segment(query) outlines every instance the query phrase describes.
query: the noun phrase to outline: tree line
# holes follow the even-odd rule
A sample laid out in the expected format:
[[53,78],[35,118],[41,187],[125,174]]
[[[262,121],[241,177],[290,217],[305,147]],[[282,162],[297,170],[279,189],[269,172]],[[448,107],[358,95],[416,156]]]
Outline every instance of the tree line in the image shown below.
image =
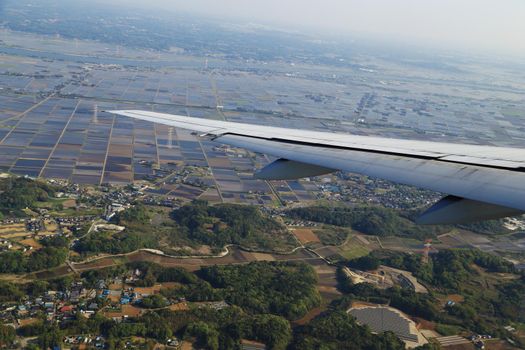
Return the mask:
[[396,236],[409,237],[419,239],[434,237],[436,233],[440,232],[444,229],[438,226],[425,228],[416,225],[411,221],[404,217],[398,212],[392,209],[372,206],[342,207],[318,206],[306,207],[291,209],[285,212],[290,218],[315,222],[343,227],[348,227],[365,234],[381,236]]

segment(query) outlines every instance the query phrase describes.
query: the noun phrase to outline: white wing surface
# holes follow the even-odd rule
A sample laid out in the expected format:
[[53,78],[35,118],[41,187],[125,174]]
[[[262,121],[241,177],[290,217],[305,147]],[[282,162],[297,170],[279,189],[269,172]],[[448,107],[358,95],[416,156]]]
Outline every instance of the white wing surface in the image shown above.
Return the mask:
[[273,127],[187,117],[144,111],[127,110],[123,111],[110,111],[110,113],[191,130],[203,135],[213,136],[217,142],[281,158],[260,171],[256,176],[265,179],[290,179],[318,175],[338,170],[362,174],[449,194],[420,217],[419,221],[426,224],[466,222],[515,215],[525,212],[525,153],[524,149],[393,139]]

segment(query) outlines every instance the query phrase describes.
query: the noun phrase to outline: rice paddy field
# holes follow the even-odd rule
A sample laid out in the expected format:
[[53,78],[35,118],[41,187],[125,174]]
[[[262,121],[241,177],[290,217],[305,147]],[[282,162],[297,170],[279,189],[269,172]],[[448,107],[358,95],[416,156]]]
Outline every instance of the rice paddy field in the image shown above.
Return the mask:
[[[219,57],[201,57],[179,52],[155,52],[84,40],[73,40],[0,30],[0,130],[0,171],[33,177],[64,179],[78,184],[126,184],[135,181],[156,179],[188,168],[206,169],[208,173],[197,171],[192,181],[201,181],[205,186],[167,186],[162,194],[191,200],[200,197],[218,202],[276,205],[317,200],[318,184],[304,181],[265,182],[253,179],[253,172],[273,160],[267,157],[225,147],[195,136],[188,131],[112,115],[103,111],[113,109],[142,109],[194,117],[287,127],[392,137],[464,141],[479,143],[518,146],[523,144],[522,130],[525,126],[525,120],[518,115],[523,110],[521,85],[516,83],[513,89],[494,84],[490,95],[486,89],[470,82],[474,73],[467,70],[448,81],[445,73],[419,67],[412,70],[410,77],[399,72],[407,69],[376,57],[354,58],[356,65],[348,67],[274,61],[246,61]],[[465,88],[459,94],[455,81],[464,81]],[[357,68],[372,65],[373,70]],[[498,96],[496,101],[487,96]]]
[[257,121],[267,123],[276,123],[271,114],[224,112],[217,109],[219,91],[210,84],[215,79],[210,73],[192,69],[176,70],[169,68],[153,70],[142,68],[129,68],[34,58],[20,59],[14,56],[3,55],[0,65],[0,171],[33,177],[61,179],[81,184],[125,184],[146,179],[150,180],[188,167],[206,169],[189,179],[207,185],[210,190],[192,186],[175,185],[160,189],[164,194],[190,200],[202,196],[214,202],[265,204],[279,203],[275,195],[281,195],[285,201],[311,200],[315,196],[298,182],[279,182],[273,189],[269,183],[253,179],[254,170],[268,163],[271,159],[239,150],[233,150],[197,137],[188,131],[112,115],[102,111],[113,109],[142,109],[203,118]]

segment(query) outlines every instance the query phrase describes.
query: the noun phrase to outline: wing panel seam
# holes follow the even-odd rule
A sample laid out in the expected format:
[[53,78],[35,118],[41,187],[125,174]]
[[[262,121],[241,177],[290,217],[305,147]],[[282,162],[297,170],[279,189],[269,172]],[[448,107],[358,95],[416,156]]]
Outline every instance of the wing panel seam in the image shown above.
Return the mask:
[[423,160],[432,160],[447,163],[459,164],[469,166],[476,166],[485,168],[506,170],[516,172],[525,172],[525,168],[521,167],[510,167],[500,166],[478,163],[470,163],[447,159],[442,158],[450,155],[436,157],[420,155],[416,155],[408,153],[391,152],[385,151],[342,146],[336,145],[314,143],[303,141],[292,140],[277,138],[268,138],[257,136],[251,136],[240,134],[233,132],[226,132],[213,138],[214,140],[219,139],[223,136],[230,135],[250,139],[258,139],[273,142],[277,142],[295,145],[299,145],[311,147],[345,150],[368,153],[393,156],[404,157]]

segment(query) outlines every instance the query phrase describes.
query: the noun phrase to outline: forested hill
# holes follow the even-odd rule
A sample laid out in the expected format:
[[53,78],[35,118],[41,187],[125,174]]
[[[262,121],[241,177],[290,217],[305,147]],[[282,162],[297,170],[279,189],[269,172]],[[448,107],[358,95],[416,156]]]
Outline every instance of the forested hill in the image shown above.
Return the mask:
[[[348,294],[350,302],[353,298],[374,302],[387,303],[410,315],[424,318],[437,324],[439,334],[457,334],[462,331],[489,334],[502,338],[513,336],[504,329],[505,325],[525,322],[525,275],[516,269],[512,263],[498,256],[475,249],[446,249],[430,255],[428,262],[423,261],[420,255],[390,251],[374,251],[370,255],[346,261],[345,266],[362,270],[374,270],[381,264],[412,272],[429,290],[429,294],[415,293],[409,289],[390,288],[381,290],[365,283],[355,285],[343,278],[340,286],[342,291]],[[448,303],[448,297],[443,298],[444,295],[462,296],[456,302]]]
[[248,248],[273,250],[281,246],[288,250],[291,237],[284,226],[267,215],[263,214],[258,207],[241,205],[225,204],[210,206],[204,201],[195,201],[172,212],[172,217],[176,222],[181,232],[186,235],[193,241],[203,244],[221,247],[227,244],[239,244]]
[[344,227],[349,227],[365,234],[384,236],[403,236],[421,239],[432,237],[446,230],[446,228],[441,226],[428,226],[424,227],[415,225],[413,222],[405,218],[398,212],[394,210],[380,207],[365,206],[353,207],[343,207],[313,206],[312,207],[296,208],[286,211],[287,215],[293,219],[305,220],[315,222]]
[[290,319],[296,319],[302,317],[311,309],[319,305],[321,301],[319,293],[315,287],[317,280],[317,275],[311,266],[301,263],[258,262],[237,266],[217,266],[205,267],[199,272],[200,276],[214,287],[222,290],[228,302],[242,307],[252,313],[267,313],[278,314]]
[[41,181],[36,181],[24,178],[18,178],[11,177],[0,180],[0,212],[4,213],[4,214],[12,211],[16,212],[27,207],[32,207],[36,201],[45,201],[55,193],[55,189],[51,186]]

